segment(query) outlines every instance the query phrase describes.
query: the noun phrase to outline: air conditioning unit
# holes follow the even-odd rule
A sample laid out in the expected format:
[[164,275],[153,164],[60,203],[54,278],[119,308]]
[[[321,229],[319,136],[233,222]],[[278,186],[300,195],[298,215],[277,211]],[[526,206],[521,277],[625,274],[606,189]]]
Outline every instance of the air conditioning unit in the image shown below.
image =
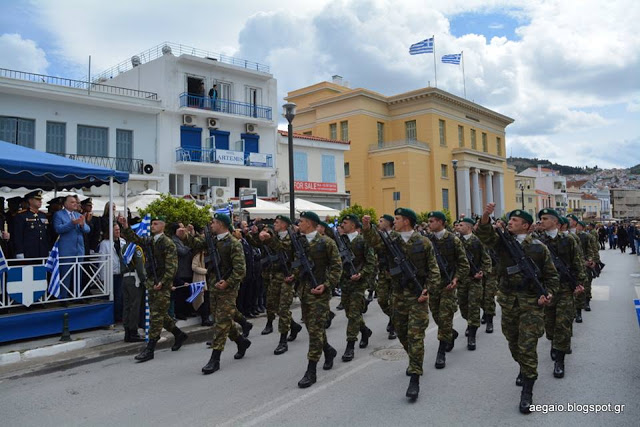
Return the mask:
[[217,119],[215,118],[207,118],[207,127],[211,129],[217,129]]
[[183,114],[183,125],[191,126],[195,126],[195,116],[185,114],[184,116]]
[[157,164],[147,163],[146,162],[143,166],[143,173],[146,174],[153,174],[155,170],[157,173]]
[[228,203],[228,202],[232,195],[231,187],[211,187],[211,193],[209,198],[212,200],[214,205],[219,205]]
[[249,123],[246,123],[246,133],[256,133],[257,125]]

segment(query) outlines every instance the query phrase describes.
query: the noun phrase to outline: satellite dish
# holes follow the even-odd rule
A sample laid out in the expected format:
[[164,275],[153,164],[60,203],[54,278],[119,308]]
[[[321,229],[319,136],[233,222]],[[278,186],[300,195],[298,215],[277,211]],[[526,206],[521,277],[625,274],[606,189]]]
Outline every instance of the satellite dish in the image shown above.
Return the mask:
[[131,57],[131,62],[133,67],[136,67],[140,65],[141,63],[140,57],[136,55],[135,55]]
[[165,55],[172,54],[172,50],[170,46],[168,45],[164,45],[162,48],[162,54]]

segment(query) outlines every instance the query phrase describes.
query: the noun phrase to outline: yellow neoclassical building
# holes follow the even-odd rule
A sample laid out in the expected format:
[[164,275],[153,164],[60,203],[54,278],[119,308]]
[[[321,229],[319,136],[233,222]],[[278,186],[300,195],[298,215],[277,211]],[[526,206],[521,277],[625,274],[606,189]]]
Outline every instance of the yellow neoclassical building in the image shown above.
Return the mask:
[[343,85],[340,76],[334,76],[333,82],[323,82],[289,92],[287,101],[297,103],[297,113],[293,123],[295,132],[327,138],[351,141],[351,150],[345,153],[345,183],[353,204],[374,207],[378,213],[391,213],[396,206],[407,206],[418,212],[447,208],[455,215],[455,183],[453,167],[456,162],[458,187],[458,214],[482,214],[483,206],[488,202],[496,202],[498,214],[515,208],[515,170],[506,165],[505,129],[513,119],[437,88],[429,87],[391,96],[387,96],[362,88],[353,89]]

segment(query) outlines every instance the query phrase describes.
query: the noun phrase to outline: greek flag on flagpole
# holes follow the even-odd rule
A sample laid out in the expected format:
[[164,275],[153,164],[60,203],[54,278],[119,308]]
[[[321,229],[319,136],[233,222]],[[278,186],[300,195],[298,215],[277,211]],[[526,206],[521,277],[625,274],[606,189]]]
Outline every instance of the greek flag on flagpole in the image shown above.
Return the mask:
[[199,282],[191,283],[190,286],[191,295],[186,300],[186,302],[191,303],[195,300],[203,289],[204,289],[205,284],[204,280]]
[[410,54],[413,55],[428,53],[434,53],[434,38],[432,37],[411,45],[409,51]]
[[48,293],[58,298],[60,294],[60,287],[61,285],[59,269],[59,251],[58,247],[59,241],[59,237],[53,246],[45,265],[46,270],[51,273],[51,277],[48,288]]
[[0,248],[0,275],[1,275],[9,270],[4,254],[1,247]]
[[[146,214],[140,223],[132,225],[131,228],[139,236],[150,236],[150,228],[151,218],[150,214]],[[129,264],[131,261],[135,252],[136,245],[134,243],[130,243],[127,247],[123,256],[125,264]]]
[[449,54],[442,56],[442,62],[445,63],[450,64],[459,65],[461,61],[461,54]]

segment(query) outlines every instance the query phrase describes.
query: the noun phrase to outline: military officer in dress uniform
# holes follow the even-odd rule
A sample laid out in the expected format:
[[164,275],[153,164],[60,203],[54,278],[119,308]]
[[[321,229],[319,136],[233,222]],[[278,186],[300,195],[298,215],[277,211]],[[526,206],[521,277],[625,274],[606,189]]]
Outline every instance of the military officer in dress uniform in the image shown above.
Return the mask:
[[26,258],[41,258],[49,256],[50,244],[47,231],[48,224],[48,220],[45,214],[39,211],[42,204],[42,190],[36,190],[25,195],[25,199],[29,205],[28,209],[21,211],[15,216],[13,225],[14,231],[12,234],[15,253],[17,258],[21,259]]

